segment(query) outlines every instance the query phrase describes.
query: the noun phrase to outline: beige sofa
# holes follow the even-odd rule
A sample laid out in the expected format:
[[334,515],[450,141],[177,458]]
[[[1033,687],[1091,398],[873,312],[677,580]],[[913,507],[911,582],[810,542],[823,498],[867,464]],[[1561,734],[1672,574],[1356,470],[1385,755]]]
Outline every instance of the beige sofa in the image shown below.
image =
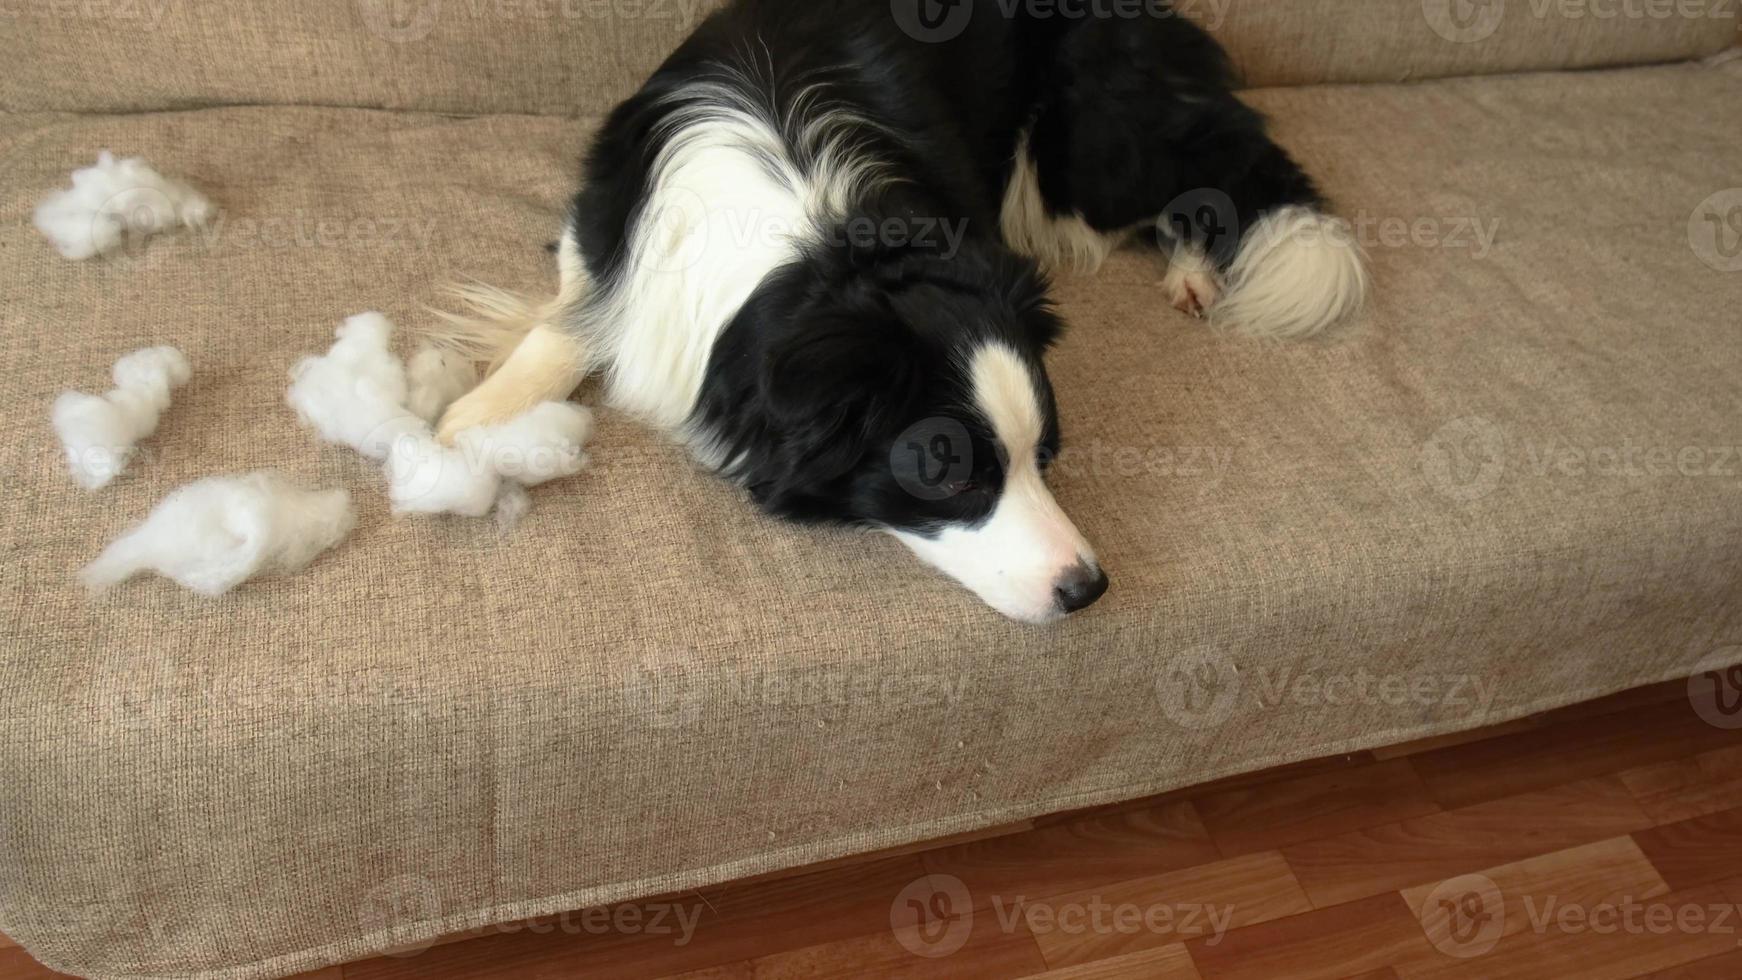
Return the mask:
[[[881,538],[781,527],[650,433],[603,413],[590,472],[536,492],[533,516],[508,535],[488,522],[393,520],[371,467],[309,438],[283,403],[287,369],[350,313],[373,308],[416,326],[441,282],[464,275],[534,292],[551,286],[550,240],[589,130],[699,17],[692,0],[15,0],[0,3],[0,529],[0,929],[57,970],[107,978],[277,976],[511,918],[660,893],[1143,794],[1252,769],[1486,724],[1742,657],[1742,60],[1733,60],[1735,3],[1643,0],[1237,0],[1188,6],[1230,45],[1283,142],[1320,177],[1371,253],[1376,292],[1361,322],[1323,341],[1276,347],[1220,337],[1166,307],[1149,257],[1123,254],[1097,279],[1064,278],[1057,291],[1073,328],[1053,362],[1069,448],[1052,482],[1103,556],[1114,590],[1088,614],[1045,629],[1008,624]],[[171,488],[204,475],[264,468],[355,492],[362,516],[353,538],[304,573],[206,600],[154,579],[88,598],[72,572]],[[103,148],[141,155],[206,190],[223,210],[214,227],[164,236],[103,262],[64,262],[29,226],[32,205]],[[60,389],[101,387],[117,355],[152,342],[181,345],[196,370],[139,463],[110,489],[88,495],[65,475],[46,419]]]

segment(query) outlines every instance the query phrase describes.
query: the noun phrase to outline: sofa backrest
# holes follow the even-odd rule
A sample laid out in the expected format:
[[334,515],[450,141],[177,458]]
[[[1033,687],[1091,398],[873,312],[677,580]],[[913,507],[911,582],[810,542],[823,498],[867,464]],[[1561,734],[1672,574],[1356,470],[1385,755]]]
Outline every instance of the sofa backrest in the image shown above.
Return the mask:
[[[110,112],[237,104],[311,104],[471,113],[598,114],[632,91],[691,27],[726,0],[0,0],[0,109]],[[1404,80],[1464,74],[1597,67],[1700,57],[1735,43],[1740,0],[1178,0],[1178,10],[1216,32],[1253,86]],[[1024,2],[1039,10],[1094,9],[1110,15],[1149,16],[1153,0],[982,0],[984,11]],[[877,5],[938,0],[862,0]]]

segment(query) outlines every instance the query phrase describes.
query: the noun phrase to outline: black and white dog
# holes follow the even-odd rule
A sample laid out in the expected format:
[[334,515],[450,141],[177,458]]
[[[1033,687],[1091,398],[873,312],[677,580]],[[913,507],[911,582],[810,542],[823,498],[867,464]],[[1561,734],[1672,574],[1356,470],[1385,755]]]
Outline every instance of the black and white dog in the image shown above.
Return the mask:
[[1050,496],[1042,474],[1059,445],[1058,411],[1042,358],[1061,333],[1041,267],[1093,268],[1124,240],[1147,238],[1169,264],[1161,287],[1175,306],[1262,336],[1308,335],[1354,312],[1366,288],[1359,250],[1323,211],[1312,180],[1265,134],[1261,118],[1232,95],[1232,70],[1216,42],[1158,1],[1141,17],[1059,16],[1070,0],[1035,9],[1005,0],[738,0],[704,22],[635,95],[617,108],[593,142],[558,250],[562,285],[554,301],[534,305],[479,289],[470,296],[489,315],[453,335],[460,342],[513,338],[492,376],[443,417],[442,436],[513,417],[542,400],[567,397],[594,368],[604,371],[609,404],[682,438],[705,463],[741,485],[772,515],[885,530],[1010,618],[1038,623],[1087,607],[1109,587],[1092,547]]

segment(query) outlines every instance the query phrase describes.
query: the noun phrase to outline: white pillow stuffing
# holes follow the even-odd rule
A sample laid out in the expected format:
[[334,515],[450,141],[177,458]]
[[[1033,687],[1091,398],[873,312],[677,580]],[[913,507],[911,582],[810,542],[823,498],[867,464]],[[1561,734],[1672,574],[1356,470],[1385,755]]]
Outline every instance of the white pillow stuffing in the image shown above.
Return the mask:
[[112,376],[117,387],[101,397],[71,390],[60,395],[52,408],[52,422],[64,449],[73,479],[86,489],[95,490],[110,484],[125,468],[138,442],[155,431],[162,413],[170,405],[172,389],[188,382],[192,372],[184,355],[174,347],[162,346],[139,350],[122,357],[113,367]]
[[381,313],[371,312],[350,317],[336,331],[337,340],[324,356],[303,358],[292,370],[293,383],[286,398],[305,424],[315,429],[325,441],[349,447],[376,461],[384,460],[400,432],[415,431],[418,421],[406,408],[409,386],[403,363],[388,349],[394,327]]
[[414,358],[410,379],[390,349],[393,325],[377,312],[351,316],[337,332],[338,339],[326,355],[306,358],[295,367],[288,399],[303,420],[327,441],[347,446],[385,464],[390,496],[395,514],[447,514],[481,518],[496,509],[505,524],[518,520],[530,505],[523,488],[579,473],[588,462],[583,448],[593,425],[590,411],[568,402],[547,402],[504,426],[476,428],[460,433],[453,447],[444,446],[434,437],[432,424],[450,402],[477,381],[470,364],[426,349]]
[[86,586],[98,592],[144,571],[155,571],[198,593],[217,597],[256,575],[296,572],[347,536],[356,522],[349,495],[345,490],[309,491],[296,487],[272,472],[206,479],[175,490],[154,508],[145,520],[112,543],[80,573]]
[[[443,447],[425,430],[404,435],[395,443],[387,468],[394,513],[443,514],[483,517],[503,498],[505,487],[526,488],[579,473],[588,462],[583,447],[592,430],[591,414],[585,409],[569,403],[546,402],[504,426],[475,428],[459,433],[454,448]],[[504,501],[503,522],[512,523],[524,514],[530,502],[520,498]]]
[[544,402],[505,425],[475,429],[461,435],[487,453],[490,464],[504,479],[529,487],[579,474],[588,461],[582,449],[592,433],[592,416],[586,409],[568,402]]
[[499,526],[504,530],[509,530],[517,526],[531,510],[531,495],[524,486],[510,482],[504,484],[496,503],[495,513]]
[[408,364],[409,394],[408,406],[413,413],[433,426],[453,402],[477,385],[478,379],[475,365],[460,356],[428,345],[416,352]]
[[451,514],[468,517],[483,517],[495,507],[502,485],[500,475],[485,463],[482,452],[474,449],[472,442],[475,431],[462,434],[454,448],[442,446],[426,428],[422,431],[408,434],[395,442],[386,469],[394,514]]
[[162,176],[140,157],[117,160],[105,149],[94,166],[73,171],[71,188],[53,193],[39,204],[34,213],[34,224],[66,259],[83,260],[114,250],[128,233],[143,237],[181,226],[203,226],[214,210],[209,201],[189,184]]

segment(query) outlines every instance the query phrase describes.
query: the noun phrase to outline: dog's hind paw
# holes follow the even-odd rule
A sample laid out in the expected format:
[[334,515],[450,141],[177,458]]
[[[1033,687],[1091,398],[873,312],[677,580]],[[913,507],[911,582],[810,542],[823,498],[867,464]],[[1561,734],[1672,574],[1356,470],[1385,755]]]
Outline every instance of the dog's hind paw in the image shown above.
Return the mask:
[[1162,284],[1171,304],[1177,309],[1192,316],[1201,318],[1221,297],[1221,288],[1214,273],[1206,269],[1196,268],[1187,263],[1175,263],[1170,265]]

